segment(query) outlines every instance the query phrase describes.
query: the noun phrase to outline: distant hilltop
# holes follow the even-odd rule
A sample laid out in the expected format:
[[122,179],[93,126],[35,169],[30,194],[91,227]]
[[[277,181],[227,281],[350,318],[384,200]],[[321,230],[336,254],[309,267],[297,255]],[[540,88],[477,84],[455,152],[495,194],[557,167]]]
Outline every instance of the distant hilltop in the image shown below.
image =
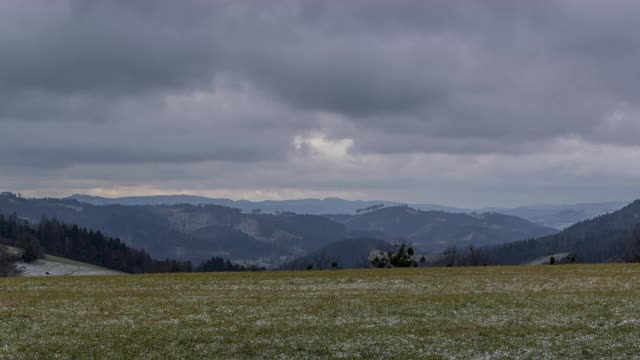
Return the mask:
[[316,215],[325,214],[354,214],[376,208],[407,205],[415,209],[430,211],[443,211],[453,213],[473,213],[496,212],[523,218],[540,225],[559,229],[563,229],[578,222],[618,210],[625,206],[628,202],[608,202],[575,204],[533,205],[510,208],[489,207],[476,209],[462,208],[432,204],[407,204],[399,202],[379,200],[349,200],[333,197],[321,199],[271,200],[261,201],[235,200],[224,198],[213,198],[183,194],[175,195],[162,195],[109,198],[80,194],[76,194],[67,198],[95,205],[157,205],[164,204],[168,205],[185,204],[195,205],[210,204],[237,208],[246,213],[256,212],[273,214],[287,212]]

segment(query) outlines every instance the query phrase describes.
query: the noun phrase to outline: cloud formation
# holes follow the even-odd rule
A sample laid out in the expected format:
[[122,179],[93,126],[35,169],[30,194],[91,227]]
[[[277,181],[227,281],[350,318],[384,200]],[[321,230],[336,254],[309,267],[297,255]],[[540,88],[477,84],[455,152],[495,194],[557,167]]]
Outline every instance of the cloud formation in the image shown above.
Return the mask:
[[464,1],[459,3],[412,1],[351,1],[338,4],[308,0],[254,1],[58,1],[8,1],[0,2],[0,183],[8,190],[18,190],[37,195],[88,192],[107,194],[180,191],[236,197],[290,197],[334,195],[470,206],[507,205],[532,202],[590,201],[636,198],[640,175],[633,170],[640,147],[640,88],[637,66],[640,61],[640,36],[635,29],[640,7],[635,1]]

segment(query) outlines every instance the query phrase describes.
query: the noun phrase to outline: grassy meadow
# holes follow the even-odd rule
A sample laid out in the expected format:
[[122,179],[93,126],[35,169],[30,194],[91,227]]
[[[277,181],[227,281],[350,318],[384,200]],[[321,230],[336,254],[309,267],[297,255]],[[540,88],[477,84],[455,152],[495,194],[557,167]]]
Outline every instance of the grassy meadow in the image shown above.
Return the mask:
[[0,279],[0,359],[58,358],[62,359],[273,358],[435,358],[506,358],[632,358],[640,355],[640,266],[625,264],[546,266],[402,269],[330,271],[95,276]]

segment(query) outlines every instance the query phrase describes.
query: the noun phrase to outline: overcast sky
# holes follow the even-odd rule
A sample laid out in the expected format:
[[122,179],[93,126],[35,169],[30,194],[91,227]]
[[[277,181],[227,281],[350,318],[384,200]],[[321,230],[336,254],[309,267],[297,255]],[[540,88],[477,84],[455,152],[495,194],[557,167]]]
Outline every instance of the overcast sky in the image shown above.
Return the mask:
[[273,199],[337,196],[352,199],[379,199],[475,207],[636,199],[640,193],[640,2],[588,0],[560,1],[499,0],[485,1],[358,1],[278,0],[176,1],[4,0],[0,2],[0,187],[32,196],[60,196],[80,193],[109,196],[183,193],[239,199]]

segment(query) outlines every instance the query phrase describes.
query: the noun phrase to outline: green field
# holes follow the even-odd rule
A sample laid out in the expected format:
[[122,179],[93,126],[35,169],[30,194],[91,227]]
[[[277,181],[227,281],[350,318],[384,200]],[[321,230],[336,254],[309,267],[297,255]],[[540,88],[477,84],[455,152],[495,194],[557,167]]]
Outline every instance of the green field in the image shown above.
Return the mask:
[[623,264],[597,265],[401,269],[337,271],[234,273],[0,279],[0,358],[115,358],[119,359],[214,358],[601,358],[632,358],[640,353],[640,266]]

